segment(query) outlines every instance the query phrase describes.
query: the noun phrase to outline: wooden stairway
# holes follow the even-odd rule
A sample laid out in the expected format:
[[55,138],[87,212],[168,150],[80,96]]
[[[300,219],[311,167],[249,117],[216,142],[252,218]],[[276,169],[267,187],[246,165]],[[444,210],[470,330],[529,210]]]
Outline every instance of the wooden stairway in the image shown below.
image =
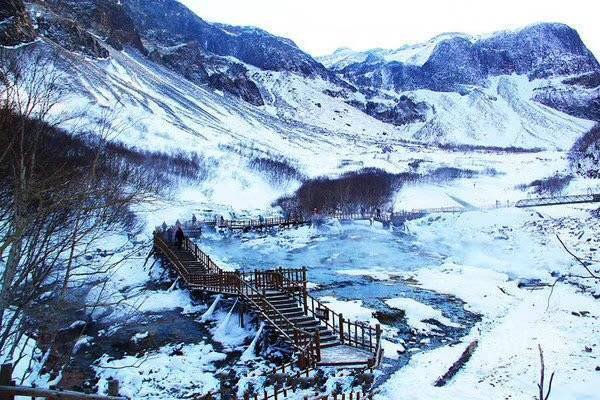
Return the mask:
[[[165,264],[171,266],[183,281],[190,289],[238,296],[243,304],[264,320],[277,334],[280,338],[292,346],[298,362],[302,368],[313,368],[319,365],[349,365],[375,367],[379,365],[383,355],[381,347],[381,331],[378,324],[375,329],[364,323],[348,321],[308,294],[306,268],[298,269],[279,269],[248,272],[234,271],[224,271],[190,239],[186,239],[181,246],[175,246],[167,240],[165,232],[154,232],[154,253],[162,258]],[[338,346],[347,346],[362,350],[361,359],[321,362],[321,350],[327,350]]]
[[[304,311],[294,297],[285,292],[278,290],[268,290],[264,295],[267,299],[279,312],[287,317],[295,326],[308,332],[314,336],[318,330],[320,348],[326,348],[340,345],[341,344],[337,336],[327,327],[322,325],[319,320],[313,317],[305,315]],[[293,332],[285,331],[289,334],[293,334]]]

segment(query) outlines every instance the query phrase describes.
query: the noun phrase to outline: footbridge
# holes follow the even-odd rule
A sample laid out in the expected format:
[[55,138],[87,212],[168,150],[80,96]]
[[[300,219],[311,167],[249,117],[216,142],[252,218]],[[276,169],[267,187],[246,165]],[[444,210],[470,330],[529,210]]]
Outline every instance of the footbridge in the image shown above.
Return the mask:
[[600,194],[582,194],[578,195],[572,195],[548,197],[542,197],[518,200],[515,204],[515,207],[520,208],[533,207],[548,206],[568,204],[579,204],[600,202]]
[[250,310],[267,324],[293,351],[296,362],[301,368],[315,368],[321,366],[369,368],[376,368],[382,360],[381,329],[379,323],[374,327],[362,322],[349,320],[309,294],[307,287],[307,268],[293,269],[257,270],[249,272],[223,270],[188,237],[178,246],[170,242],[165,232],[157,231],[154,235],[154,251],[173,270],[189,289],[218,294],[237,296],[243,305],[242,314],[244,309]]
[[193,221],[192,225],[186,225],[186,230],[193,236],[198,227],[203,225],[225,230],[246,232],[279,228],[287,228],[318,224],[327,219],[335,219],[342,222],[359,221],[380,222],[384,227],[393,226],[402,226],[406,221],[424,217],[430,214],[441,214],[456,213],[514,207],[521,208],[562,205],[592,203],[600,202],[600,193],[590,193],[586,194],[542,197],[523,199],[513,202],[504,202],[496,201],[495,205],[483,207],[467,206],[435,208],[412,209],[384,212],[377,209],[359,212],[329,211],[314,212],[308,216],[300,215],[283,217],[236,219],[226,219],[222,217],[218,217],[211,220]]

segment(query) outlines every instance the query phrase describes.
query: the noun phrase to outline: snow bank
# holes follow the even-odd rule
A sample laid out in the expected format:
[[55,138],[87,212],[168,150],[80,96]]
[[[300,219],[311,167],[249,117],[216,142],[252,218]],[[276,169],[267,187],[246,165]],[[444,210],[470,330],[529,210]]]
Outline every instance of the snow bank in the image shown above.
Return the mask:
[[[549,290],[531,290],[518,288],[516,282],[507,280],[507,275],[479,268],[445,264],[442,268],[427,268],[410,275],[424,288],[457,296],[467,302],[467,307],[482,314],[482,320],[463,341],[462,345],[446,346],[413,355],[408,365],[395,373],[383,386],[378,399],[422,399],[455,398],[463,400],[497,398],[514,398],[515,394],[522,394],[529,398],[535,395],[539,371],[538,343],[542,345],[545,354],[547,371],[556,371],[553,393],[560,393],[559,399],[594,399],[592,387],[600,387],[600,376],[595,369],[597,365],[597,339],[600,335],[600,327],[597,322],[600,317],[600,304],[590,296],[578,292],[571,286],[560,283],[556,286],[547,311]],[[469,341],[475,338],[479,339],[479,346],[471,359],[448,385],[439,388],[432,385],[435,379],[444,373],[460,355]],[[585,317],[577,316],[572,313],[583,310],[589,312]],[[424,383],[417,386],[415,382]],[[586,348],[593,350],[587,353]]]
[[225,359],[225,354],[215,352],[210,344],[203,343],[184,345],[168,345],[155,352],[147,354],[141,358],[130,356],[115,360],[110,360],[106,355],[99,359],[94,367],[99,380],[98,385],[101,392],[106,394],[108,387],[108,380],[117,379],[120,384],[120,394],[133,399],[141,399],[172,400],[205,395],[219,389],[219,382],[214,376],[215,368],[213,363]]
[[179,308],[181,308],[183,313],[195,313],[200,312],[206,309],[206,305],[193,305],[194,301],[192,299],[189,291],[185,290],[175,290],[171,291],[145,291],[139,300],[138,312],[156,312],[172,310]]
[[409,298],[393,298],[393,299],[384,300],[387,305],[393,308],[404,310],[406,319],[409,325],[420,333],[430,333],[435,326],[423,321],[431,319],[435,320],[446,326],[459,328],[463,326],[453,322],[444,316],[441,311],[437,310],[430,306]]

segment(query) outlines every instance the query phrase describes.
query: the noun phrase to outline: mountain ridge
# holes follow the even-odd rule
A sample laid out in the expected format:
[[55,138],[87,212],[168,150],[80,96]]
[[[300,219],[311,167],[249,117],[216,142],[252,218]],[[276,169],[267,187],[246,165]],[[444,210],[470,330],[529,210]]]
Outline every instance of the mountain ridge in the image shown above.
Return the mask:
[[293,41],[254,27],[239,27],[206,21],[176,0],[30,0],[22,7],[19,21],[31,20],[32,24],[22,23],[22,32],[35,27],[35,35],[70,52],[80,53],[98,60],[112,59],[111,50],[138,52],[145,62],[160,64],[191,82],[209,90],[237,98],[267,114],[302,126],[309,125],[315,131],[328,130],[340,135],[355,135],[359,139],[370,131],[379,135],[429,143],[493,146],[553,147],[568,148],[588,122],[599,119],[600,81],[584,77],[597,75],[600,67],[575,30],[563,24],[538,24],[514,31],[504,31],[478,38],[458,33],[441,34],[422,44],[407,45],[395,50],[380,50],[342,68],[329,68],[297,47]]

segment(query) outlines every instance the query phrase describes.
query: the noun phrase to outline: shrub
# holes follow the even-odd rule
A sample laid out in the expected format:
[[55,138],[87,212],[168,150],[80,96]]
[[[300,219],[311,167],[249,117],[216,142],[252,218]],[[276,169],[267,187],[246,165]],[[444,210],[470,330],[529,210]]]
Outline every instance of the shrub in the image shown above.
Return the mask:
[[570,150],[568,157],[571,168],[578,173],[582,175],[594,178],[600,177],[600,124],[596,124],[593,128],[577,140]]
[[263,157],[256,157],[251,160],[249,164],[251,168],[264,174],[271,183],[276,184],[281,184],[293,180],[303,180],[304,176],[294,167],[284,161],[272,160],[274,159]]
[[351,212],[356,211],[361,207],[371,208],[382,207],[390,200],[394,192],[398,190],[404,183],[418,179],[418,175],[413,173],[391,174],[378,169],[365,169],[360,171],[348,173],[336,178],[328,178],[324,177],[304,182],[292,197],[280,199],[277,203],[284,209],[297,209],[303,212],[309,212],[315,209],[341,210]]
[[557,173],[557,174],[543,179],[535,180],[529,184],[521,185],[517,186],[518,189],[524,190],[530,188],[534,188],[534,193],[542,195],[552,195],[557,194],[561,192],[566,188],[573,178],[573,175],[562,175]]

